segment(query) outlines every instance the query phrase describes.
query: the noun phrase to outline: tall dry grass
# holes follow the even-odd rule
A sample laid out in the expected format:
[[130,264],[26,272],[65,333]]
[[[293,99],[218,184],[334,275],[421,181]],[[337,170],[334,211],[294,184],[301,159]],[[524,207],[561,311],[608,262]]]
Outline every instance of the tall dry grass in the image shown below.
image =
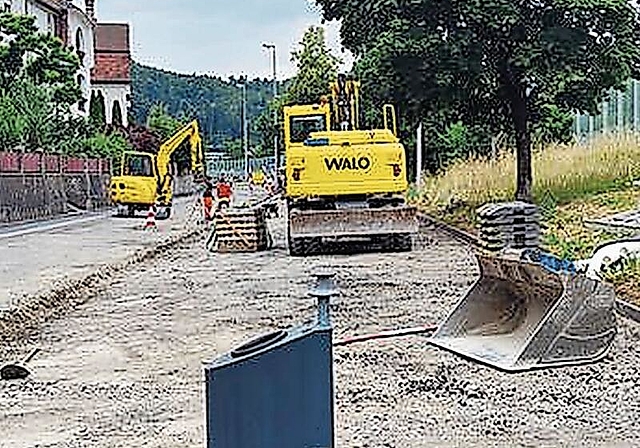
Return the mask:
[[[550,192],[557,204],[565,203],[581,197],[619,188],[640,177],[640,141],[638,135],[618,135],[599,138],[588,146],[570,145],[555,145],[542,150],[534,151],[533,158],[534,198],[538,203]],[[480,159],[461,161],[450,167],[443,175],[428,177],[420,189],[420,202],[426,209],[437,210],[452,203],[461,203],[468,207],[476,207],[487,202],[513,200],[516,184],[516,159],[512,151],[502,151],[496,160]]]

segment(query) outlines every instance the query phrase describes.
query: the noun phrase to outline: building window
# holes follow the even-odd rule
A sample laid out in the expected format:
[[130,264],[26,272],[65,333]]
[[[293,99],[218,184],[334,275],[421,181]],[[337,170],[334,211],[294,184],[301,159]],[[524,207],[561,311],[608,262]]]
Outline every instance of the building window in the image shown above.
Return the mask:
[[[82,96],[78,103],[78,110],[82,112],[86,112],[86,107],[87,99]],[[85,83],[85,77],[82,75],[78,75],[77,78],[77,83],[82,90],[84,91]]]
[[54,18],[52,14],[47,14],[47,31],[52,34],[56,33],[55,32],[55,22]]
[[77,53],[82,64],[84,64],[84,60],[86,53],[85,48],[85,44],[83,32],[81,28],[78,28],[76,32],[76,36],[75,41],[76,45]]

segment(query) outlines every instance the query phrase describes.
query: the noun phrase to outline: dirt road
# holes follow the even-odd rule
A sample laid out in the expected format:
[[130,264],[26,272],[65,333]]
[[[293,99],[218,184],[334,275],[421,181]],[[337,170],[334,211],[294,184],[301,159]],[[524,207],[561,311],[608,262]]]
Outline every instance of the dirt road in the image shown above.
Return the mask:
[[[437,322],[475,279],[478,269],[466,248],[426,228],[419,248],[408,254],[366,254],[300,259],[287,257],[281,223],[275,223],[277,249],[266,253],[238,255],[208,254],[201,243],[176,248],[170,255],[115,278],[110,287],[69,316],[46,325],[38,339],[22,346],[4,347],[1,359],[25,354],[37,344],[43,351],[30,364],[34,375],[24,382],[0,384],[0,445],[10,447],[205,447],[202,363],[259,334],[298,323],[314,316],[314,302],[305,295],[315,265],[335,267],[342,293],[332,308],[337,337]],[[415,337],[336,348],[337,416],[337,446],[348,448],[370,447],[545,446],[631,447],[640,445],[640,414],[639,361],[640,333],[637,325],[620,319],[620,335],[608,359],[596,365],[517,375],[499,373],[426,346],[424,339]]]
[[179,198],[174,205],[174,217],[170,220],[157,222],[158,232],[144,232],[145,218],[144,213],[133,219],[121,219],[114,217],[111,211],[83,215],[70,219],[66,218],[18,226],[0,228],[0,308],[10,308],[23,296],[36,294],[49,290],[61,281],[83,278],[101,265],[112,263],[125,259],[141,249],[156,245],[160,241],[185,229],[185,220],[191,212],[192,198]]

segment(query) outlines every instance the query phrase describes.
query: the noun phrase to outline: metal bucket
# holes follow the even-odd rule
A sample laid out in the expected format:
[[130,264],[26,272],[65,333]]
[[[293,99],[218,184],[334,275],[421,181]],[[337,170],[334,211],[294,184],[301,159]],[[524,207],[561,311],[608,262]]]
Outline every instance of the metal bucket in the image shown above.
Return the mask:
[[557,272],[543,265],[507,255],[495,256],[476,254],[480,264],[481,273],[480,278],[439,327],[430,341],[435,345],[473,360],[510,372],[595,362],[605,356],[616,335],[615,304],[615,292],[611,286],[589,279],[582,274]]

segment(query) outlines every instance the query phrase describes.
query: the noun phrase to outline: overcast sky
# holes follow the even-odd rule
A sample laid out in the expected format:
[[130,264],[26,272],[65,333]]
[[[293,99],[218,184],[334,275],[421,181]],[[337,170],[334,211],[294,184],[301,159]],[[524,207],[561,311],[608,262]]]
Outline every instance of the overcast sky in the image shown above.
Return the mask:
[[[142,63],[185,73],[208,73],[224,76],[245,74],[251,77],[271,77],[271,64],[268,52],[261,46],[263,42],[274,42],[278,47],[278,75],[280,79],[296,73],[290,61],[290,54],[309,25],[320,24],[320,15],[312,0],[97,0],[97,11],[99,22],[128,22],[132,27],[132,48],[134,60]],[[328,41],[335,54],[345,61],[345,68],[350,67],[352,58],[346,53],[341,52],[338,33],[339,24],[333,23],[326,27]]]

